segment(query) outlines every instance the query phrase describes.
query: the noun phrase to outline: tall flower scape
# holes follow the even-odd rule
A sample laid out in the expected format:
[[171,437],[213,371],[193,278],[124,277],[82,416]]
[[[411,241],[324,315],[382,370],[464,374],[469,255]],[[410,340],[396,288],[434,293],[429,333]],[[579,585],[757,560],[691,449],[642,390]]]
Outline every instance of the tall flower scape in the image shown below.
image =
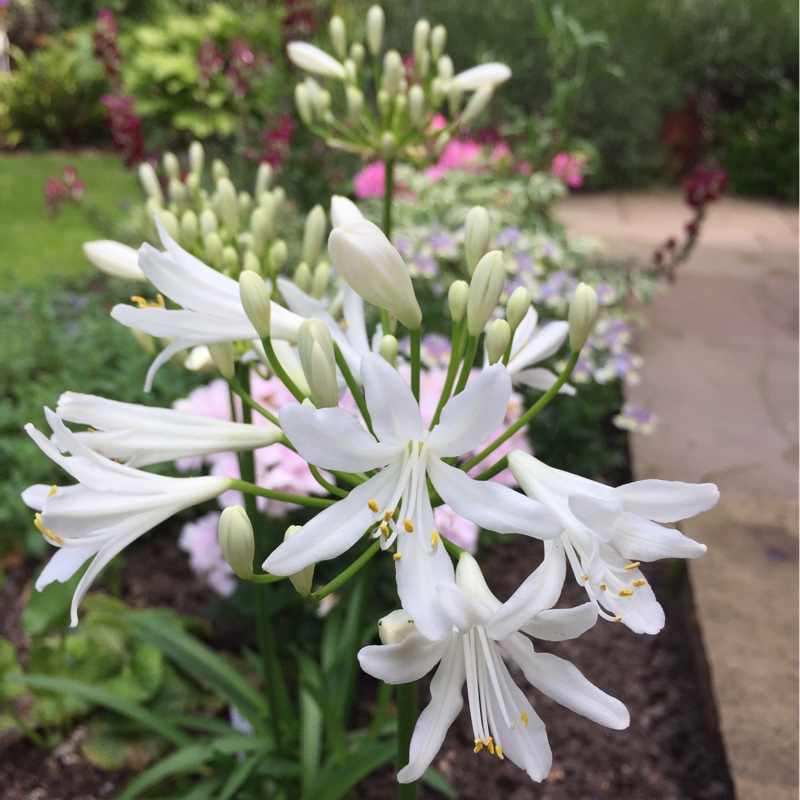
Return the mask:
[[[289,44],[289,57],[298,67],[332,83],[345,103],[345,117],[334,117],[331,92],[309,76],[297,88],[301,117],[334,145],[383,160],[387,181],[382,227],[365,218],[351,200],[333,197],[323,287],[279,276],[258,228],[275,192],[253,198],[251,238],[224,229],[228,177],[219,171],[217,193],[205,193],[205,216],[224,220],[213,232],[237,242],[229,258],[211,267],[181,244],[180,209],[153,207],[161,246],[142,245],[137,254],[113,242],[96,242],[87,250],[104,268],[149,284],[132,303],[113,308],[115,321],[164,342],[146,379],[150,385],[165,361],[186,351],[205,351],[227,382],[235,411],[228,421],[179,410],[143,407],[67,392],[47,415],[51,437],[28,425],[30,437],[76,482],[65,486],[31,486],[23,495],[43,536],[57,549],[36,586],[67,580],[89,562],[72,599],[72,625],[78,624],[81,599],[105,565],[126,546],[173,514],[234,490],[244,494],[244,506],[228,503],[219,518],[219,543],[232,571],[264,593],[259,626],[269,627],[269,585],[288,578],[304,598],[317,603],[383,559],[394,571],[399,609],[375,622],[381,643],[362,647],[357,657],[363,671],[397,688],[399,797],[416,797],[416,783],[429,767],[466,698],[476,751],[514,762],[536,782],[545,779],[553,761],[544,724],[507,666],[514,662],[527,683],[571,710],[615,730],[629,726],[624,704],[590,683],[571,662],[538,650],[536,642],[578,637],[593,625],[621,624],[640,634],[656,634],[664,625],[664,614],[640,566],[656,558],[701,556],[706,549],[669,525],[710,508],[718,501],[717,487],[649,479],[614,488],[550,467],[531,454],[523,433],[547,404],[574,390],[567,382],[596,321],[598,295],[585,283],[576,289],[565,321],[539,326],[526,287],[501,300],[507,277],[503,253],[493,248],[488,212],[477,206],[465,218],[463,274],[428,320],[404,259],[391,243],[391,170],[396,159],[433,160],[450,132],[477,116],[510,71],[501,64],[482,65],[456,75],[444,50],[446,32],[421,20],[414,31],[412,60],[390,51],[381,58],[384,14],[374,6],[367,17],[367,46],[347,43],[343,20],[331,20],[332,55],[305,43]],[[541,539],[544,558],[505,603],[495,597],[476,557],[477,542],[460,540],[452,519],[499,534]],[[260,483],[253,456],[273,447],[308,466],[314,488],[294,493]],[[150,464],[239,452],[238,472],[168,478],[146,470]],[[264,516],[256,500],[306,508],[306,523],[289,528],[282,543],[260,539]],[[264,690],[276,726],[286,686],[268,651]],[[303,251],[317,260],[327,221],[316,208],[307,227]],[[556,607],[567,575],[585,590],[587,600],[575,608]],[[345,556],[347,567],[314,591],[314,565]],[[260,403],[250,379],[281,384],[271,408]],[[416,682],[431,671],[430,701],[417,718]],[[526,409],[512,389],[517,381],[536,388],[537,400]],[[558,374],[535,364],[566,352],[566,367]],[[444,131],[430,123],[443,105],[452,115]],[[427,336],[449,317],[450,340]],[[266,560],[253,556],[267,546]],[[375,112],[364,102],[374,95]]]

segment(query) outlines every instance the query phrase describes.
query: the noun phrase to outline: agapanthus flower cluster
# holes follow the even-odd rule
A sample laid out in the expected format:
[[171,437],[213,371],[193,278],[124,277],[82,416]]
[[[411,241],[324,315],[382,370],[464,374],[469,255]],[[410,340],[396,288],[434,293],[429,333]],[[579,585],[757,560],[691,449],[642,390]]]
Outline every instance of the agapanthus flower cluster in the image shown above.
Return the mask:
[[[244,269],[235,280],[187,252],[158,221],[162,250],[145,243],[138,252],[138,268],[162,300],[116,306],[111,315],[119,322],[170,341],[153,361],[148,386],[165,360],[192,347],[208,346],[223,377],[172,409],[159,409],[67,392],[46,415],[53,437],[27,426],[33,441],[77,481],[69,486],[32,486],[22,496],[36,512],[35,525],[58,551],[37,580],[37,588],[68,579],[91,559],[73,597],[72,622],[77,624],[80,600],[106,564],[129,544],[178,511],[218,498],[224,510],[185,529],[181,540],[207,581],[224,595],[233,578],[220,567],[219,552],[240,579],[264,582],[287,577],[301,595],[320,600],[326,593],[312,594],[315,566],[337,557],[352,557],[351,571],[382,557],[393,567],[400,609],[380,621],[380,644],[364,647],[358,656],[363,670],[393,685],[416,680],[435,668],[429,704],[419,717],[399,781],[416,781],[428,767],[462,706],[465,686],[476,751],[512,760],[538,782],[546,777],[553,761],[544,725],[506,663],[512,661],[530,685],[566,707],[612,729],[625,728],[630,720],[623,704],[592,684],[569,661],[537,651],[533,641],[575,638],[601,619],[626,625],[637,633],[656,633],[664,625],[664,614],[640,568],[642,562],[667,557],[698,557],[706,550],[669,524],[711,508],[719,496],[715,487],[647,479],[615,488],[547,466],[532,453],[522,437],[540,409],[569,388],[568,380],[590,336],[620,335],[597,327],[599,296],[585,283],[575,286],[564,319],[540,325],[528,288],[517,286],[503,302],[508,276],[502,251],[490,249],[489,214],[478,206],[466,216],[461,275],[436,313],[450,313],[451,337],[422,337],[427,326],[406,261],[379,229],[345,198],[334,198],[327,252],[341,284],[339,294],[315,297],[287,279],[267,280],[260,271]],[[458,542],[456,518],[497,534],[529,536],[543,541],[543,559],[505,603],[496,599],[472,554],[477,537]],[[295,503],[317,511],[302,527],[292,526],[257,570],[252,520],[239,504],[242,493],[259,497],[261,514],[281,515]],[[152,464],[177,460],[183,467],[207,467],[208,475],[168,478],[146,470]],[[587,594],[577,608],[555,608],[568,572]],[[231,454],[255,451],[253,474],[244,478]],[[214,519],[218,525],[219,551],[199,550]],[[539,399],[528,409],[513,391],[515,383],[535,390]],[[539,363],[565,350],[570,354],[558,375]],[[228,411],[220,402],[226,391],[238,398]]]

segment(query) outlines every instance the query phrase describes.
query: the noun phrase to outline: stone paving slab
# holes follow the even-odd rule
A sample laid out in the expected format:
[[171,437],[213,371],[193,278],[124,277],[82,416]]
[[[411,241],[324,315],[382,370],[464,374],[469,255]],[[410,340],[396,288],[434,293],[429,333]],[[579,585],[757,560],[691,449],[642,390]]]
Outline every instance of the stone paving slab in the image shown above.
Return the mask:
[[[675,283],[646,310],[648,326],[638,337],[637,347],[645,359],[641,385],[631,389],[628,396],[655,411],[662,420],[653,436],[632,436],[632,457],[636,478],[653,477],[718,483],[722,498],[715,510],[681,525],[685,533],[709,545],[707,556],[689,563],[689,573],[720,724],[738,800],[796,800],[798,792],[798,213],[789,207],[723,198],[710,211],[698,247]],[[566,202],[560,216],[575,231],[604,237],[613,256],[646,255],[689,217],[677,191],[642,195],[624,194],[577,197]]]

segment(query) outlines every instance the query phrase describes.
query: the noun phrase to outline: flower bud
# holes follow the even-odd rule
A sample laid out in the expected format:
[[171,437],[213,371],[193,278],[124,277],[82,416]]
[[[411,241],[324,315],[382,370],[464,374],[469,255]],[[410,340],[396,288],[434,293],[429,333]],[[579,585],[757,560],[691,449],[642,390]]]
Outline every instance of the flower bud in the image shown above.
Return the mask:
[[164,197],[161,186],[156,173],[153,167],[150,163],[145,161],[140,164],[138,168],[138,173],[140,182],[146,194],[160,205],[164,205]]
[[381,7],[377,5],[373,5],[367,12],[366,27],[366,32],[367,46],[371,55],[377,57],[381,49],[385,25],[385,15]]
[[212,163],[212,178],[216,184],[221,178],[229,178],[229,171],[227,165],[219,159],[215,159]]
[[328,240],[329,254],[334,265],[350,286],[367,301],[396,314],[397,318],[409,329],[419,329],[423,317],[415,295],[408,268],[401,256],[378,227],[366,220],[358,220],[333,229]]
[[263,192],[269,190],[273,177],[273,168],[269,163],[263,162],[258,166],[255,184],[254,195],[257,198],[261,196]]
[[254,238],[259,238],[265,242],[272,238],[274,234],[276,213],[277,209],[277,200],[272,192],[264,192],[259,199],[259,206],[251,213],[251,228]]
[[483,206],[475,206],[466,214],[464,236],[466,261],[469,275],[472,275],[479,260],[488,252],[491,229],[488,211]]
[[331,265],[326,261],[320,261],[314,269],[312,282],[311,293],[314,298],[319,299],[325,297],[330,282],[331,270]]
[[303,42],[292,42],[287,45],[287,54],[289,58],[295,65],[304,70],[318,76],[344,80],[346,76],[344,67],[341,62],[319,48],[309,43]]
[[339,227],[347,223],[357,221],[364,219],[363,215],[355,204],[347,198],[342,196],[334,195],[331,200],[331,222],[333,227]]
[[302,260],[312,266],[316,264],[324,242],[324,239],[327,228],[327,219],[322,205],[316,205],[306,217],[302,249]]
[[474,336],[478,336],[482,331],[496,309],[505,281],[505,270],[502,253],[497,249],[486,254],[479,262],[476,267],[470,283],[467,308],[468,332]]
[[227,380],[233,379],[235,371],[235,362],[233,346],[232,342],[217,342],[208,344],[209,352],[214,363],[222,376]]
[[314,403],[320,408],[338,406],[338,389],[333,342],[329,329],[321,320],[313,318],[304,320],[298,328],[297,344],[301,363]]
[[184,247],[189,249],[193,248],[197,241],[199,233],[199,221],[195,212],[190,209],[183,213],[181,220],[181,234]]
[[198,175],[202,174],[204,163],[204,157],[205,155],[203,146],[201,142],[194,140],[189,147],[189,161],[191,173]]
[[274,276],[282,269],[288,257],[288,248],[285,241],[281,240],[276,240],[270,248],[268,259],[270,274]]
[[495,319],[489,325],[486,336],[486,346],[489,365],[494,364],[502,360],[510,342],[511,336],[511,330],[507,321],[503,319]]
[[232,245],[227,245],[223,247],[222,260],[222,272],[229,277],[232,276],[238,272],[239,264],[239,260],[237,251]]
[[348,85],[346,88],[346,96],[347,112],[348,118],[353,124],[360,120],[363,110],[364,104],[364,94],[356,87]]
[[376,97],[376,103],[381,114],[386,116],[389,112],[391,107],[391,98],[388,92],[384,87],[378,90]]
[[224,247],[221,239],[219,235],[216,231],[212,231],[203,237],[203,241],[205,252],[205,260],[216,269],[221,269],[223,265],[223,255]]
[[365,56],[365,50],[363,45],[357,42],[352,44],[349,51],[350,58],[353,62],[357,70],[359,70],[363,64]]
[[454,68],[452,60],[449,56],[443,55],[437,61],[437,75],[442,81],[447,82],[453,78],[454,72]]
[[341,16],[336,14],[331,17],[329,24],[329,29],[333,50],[342,62],[347,56],[347,36],[345,23]]
[[180,164],[178,159],[173,152],[165,152],[162,159],[162,164],[166,174],[169,179],[180,179]]
[[307,294],[310,293],[313,280],[313,276],[310,268],[308,264],[304,262],[300,262],[295,270],[293,277],[293,281],[301,290]]
[[[293,574],[288,577],[295,589],[302,597],[306,597],[311,592],[314,570],[315,566],[312,564]],[[287,528],[284,537],[285,542],[302,528],[298,525],[292,525]]]
[[313,125],[314,118],[313,111],[313,105],[310,93],[305,83],[300,83],[295,86],[294,94],[295,104],[299,115],[302,121],[309,127]]
[[222,223],[231,235],[236,235],[239,228],[239,214],[238,199],[236,190],[231,180],[227,177],[221,177],[217,183],[216,188],[216,204]]
[[397,340],[395,336],[388,334],[382,337],[379,347],[379,353],[391,366],[396,366],[396,362],[399,348]]
[[270,336],[271,312],[271,300],[264,279],[256,272],[244,269],[239,276],[240,297],[245,313],[261,339]]
[[259,275],[261,274],[261,261],[257,255],[251,250],[247,250],[244,255],[243,260],[243,271],[249,271]]
[[218,228],[218,221],[214,212],[210,209],[204,209],[200,215],[200,230],[204,239],[210,232],[217,232]]
[[448,91],[447,95],[448,109],[451,117],[455,117],[458,113],[461,107],[463,92],[453,81],[450,81],[448,85]]
[[163,207],[155,198],[148,197],[145,202],[145,209],[146,215],[149,220],[153,220],[158,214]]
[[237,199],[239,218],[248,218],[252,210],[253,202],[252,196],[246,191],[243,190],[238,192]]
[[462,320],[467,310],[468,297],[469,293],[469,284],[463,280],[456,280],[451,285],[448,294],[448,303],[452,320],[457,322]]
[[470,98],[460,116],[458,121],[460,125],[468,125],[472,122],[485,110],[492,98],[494,93],[493,87],[489,86],[484,86],[475,91]]
[[453,80],[461,91],[475,91],[483,87],[489,87],[494,88],[503,83],[511,77],[511,71],[506,65],[499,63],[489,63],[474,67],[456,75]]
[[146,277],[138,265],[138,251],[133,248],[121,243],[109,240],[101,240],[84,243],[83,249],[86,256],[98,269],[107,274],[124,279],[140,281],[147,281]]
[[252,525],[244,509],[237,504],[224,509],[221,513],[218,525],[218,540],[225,559],[236,575],[245,580],[249,580],[253,575],[253,561],[255,553],[255,545]]
[[168,185],[168,195],[171,203],[182,210],[185,206],[188,199],[188,191],[183,182],[176,178],[170,178]]
[[415,85],[409,89],[408,96],[409,113],[412,123],[419,128],[424,122],[426,109],[425,104],[425,93],[421,86]]
[[598,302],[597,295],[594,289],[585,283],[580,283],[576,289],[571,300],[568,312],[569,338],[571,351],[575,354],[582,349],[593,329],[596,321],[598,309]]
[[173,212],[167,209],[161,209],[157,214],[159,220],[168,234],[176,243],[181,244],[181,232],[179,220]]
[[447,32],[444,25],[439,24],[434,27],[431,33],[430,40],[431,57],[434,62],[438,62],[443,53],[446,46],[447,36]]
[[531,295],[528,289],[523,286],[518,286],[511,295],[507,303],[506,310],[506,318],[513,334],[527,314],[530,309],[531,303]]
[[191,172],[186,176],[185,185],[190,196],[192,197],[196,197],[200,190],[201,180],[200,174]]
[[390,97],[394,97],[398,90],[402,69],[402,59],[399,53],[395,50],[390,50],[384,55],[383,67],[382,84],[388,93]]
[[394,134],[389,131],[385,131],[381,136],[380,149],[382,159],[387,160],[392,158],[396,154],[397,144],[397,140]]
[[430,23],[425,19],[419,19],[416,23],[413,31],[412,42],[412,50],[416,60],[420,60],[420,52],[427,51],[428,41],[431,29]]
[[402,609],[398,609],[380,619],[378,625],[380,642],[385,645],[399,644],[410,634],[416,632],[416,627],[408,612]]

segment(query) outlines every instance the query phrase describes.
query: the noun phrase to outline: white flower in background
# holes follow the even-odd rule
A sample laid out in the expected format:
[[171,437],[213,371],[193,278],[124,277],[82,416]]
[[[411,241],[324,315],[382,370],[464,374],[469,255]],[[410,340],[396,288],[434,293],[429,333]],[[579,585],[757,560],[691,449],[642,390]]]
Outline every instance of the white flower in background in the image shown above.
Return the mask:
[[452,80],[455,86],[462,91],[475,91],[487,87],[495,88],[506,81],[511,77],[511,70],[504,64],[495,62],[475,66],[454,76]]
[[59,399],[55,413],[64,421],[91,426],[91,430],[72,433],[74,438],[93,451],[107,458],[121,461],[133,468],[194,456],[205,456],[215,453],[255,449],[275,443],[283,437],[281,431],[273,425],[242,424],[173,410],[120,402],[85,394],[66,392]]
[[[182,307],[174,310],[159,306],[136,307],[128,305],[116,305],[110,315],[124,325],[157,336],[173,339],[156,358],[148,371],[145,387],[149,391],[158,368],[178,352],[201,345],[252,340],[258,343],[260,338],[242,307],[238,282],[214,270],[184,250],[169,236],[157,218],[156,223],[166,252],[161,252],[145,243],[139,251],[139,266],[153,285],[164,295]],[[272,337],[295,342],[298,327],[302,319],[288,310],[273,303],[271,309]]]
[[91,584],[105,566],[128,545],[140,536],[179,511],[217,497],[229,487],[231,479],[224,477],[172,478],[141,471],[105,458],[82,444],[51,409],[45,409],[46,418],[53,431],[55,444],[31,425],[26,425],[26,431],[45,454],[77,480],[77,484],[64,487],[30,486],[22,495],[24,503],[38,511],[35,526],[59,549],[43,570],[36,583],[38,591],[54,581],[66,582],[90,558],[95,557],[74,592],[71,609],[71,624],[76,626],[78,605]]
[[[531,366],[553,355],[561,348],[568,334],[568,326],[566,322],[557,321],[538,327],[538,315],[535,309],[531,307],[513,334],[510,357],[507,368],[514,384],[527,386],[546,392],[557,379],[557,375],[544,368],[536,368]],[[576,390],[565,384],[560,391],[567,394],[574,394]]]
[[86,257],[101,271],[112,276],[124,279],[146,282],[147,278],[138,265],[138,251],[133,248],[119,242],[108,240],[99,240],[85,243],[83,247]]
[[483,441],[503,422],[512,388],[506,370],[499,364],[484,370],[466,389],[446,404],[439,424],[430,431],[423,427],[418,404],[402,377],[378,355],[366,354],[361,365],[366,401],[376,439],[369,434],[356,418],[339,408],[316,409],[306,406],[284,406],[279,415],[285,435],[308,462],[327,469],[355,472],[384,468],[349,493],[348,497],[325,509],[267,558],[263,569],[274,574],[290,575],[315,562],[334,558],[352,546],[370,529],[386,549],[397,542],[395,558],[398,592],[402,603],[425,636],[438,639],[450,631],[450,623],[440,614],[436,600],[436,584],[453,582],[453,567],[436,530],[426,477],[454,512],[480,526],[502,533],[518,532],[543,539],[560,533],[558,521],[537,503],[499,483],[475,481],[442,459],[463,455]]
[[671,557],[694,558],[704,554],[707,547],[685,536],[675,529],[658,524],[675,522],[693,516],[714,506],[720,494],[714,484],[692,484],[659,480],[642,480],[614,488],[549,467],[530,455],[516,451],[509,455],[509,468],[526,494],[542,503],[557,515],[563,526],[561,541],[564,553],[579,584],[585,588],[590,599],[610,613],[600,612],[605,618],[621,621],[636,633],[657,633],[664,625],[664,612],[639,569],[639,562]]
[[[368,646],[358,653],[363,671],[393,685],[417,680],[439,664],[430,686],[431,702],[419,717],[410,744],[409,763],[397,773],[400,783],[412,782],[422,776],[440,748],[448,729],[463,706],[462,689],[465,682],[476,753],[484,749],[503,760],[506,756],[536,781],[544,780],[551,766],[552,756],[544,725],[527,698],[514,682],[501,655],[500,647],[519,667],[530,684],[560,704],[608,728],[623,729],[629,725],[629,714],[622,703],[593,686],[572,663],[551,654],[537,653],[525,633],[535,638],[558,641],[576,637],[595,624],[597,611],[590,602],[576,608],[549,610],[560,593],[562,584],[547,577],[544,563],[519,590],[504,605],[491,593],[474,558],[466,554],[459,559],[455,584],[439,586],[442,611],[453,627],[440,641],[430,641],[412,630],[399,643]],[[539,595],[518,628],[508,629],[508,610],[517,617],[520,605],[531,602],[530,584],[535,584]],[[545,561],[564,562],[558,555],[561,545],[552,541]]]
[[343,80],[347,77],[344,65],[334,57],[317,47],[305,42],[292,42],[287,45],[287,54],[290,60],[298,67],[319,76]]

